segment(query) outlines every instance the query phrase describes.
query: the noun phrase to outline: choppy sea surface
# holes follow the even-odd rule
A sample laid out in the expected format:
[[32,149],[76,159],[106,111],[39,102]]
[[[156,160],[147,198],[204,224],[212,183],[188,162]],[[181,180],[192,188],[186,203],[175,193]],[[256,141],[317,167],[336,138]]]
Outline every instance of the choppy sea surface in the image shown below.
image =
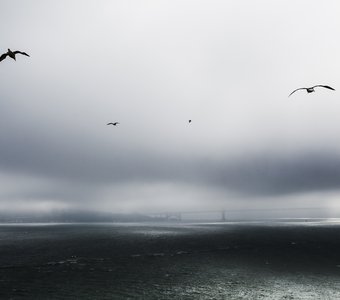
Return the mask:
[[0,299],[213,299],[340,299],[340,219],[318,220],[300,220],[296,219],[254,222],[178,223],[139,223],[65,224],[0,224]]

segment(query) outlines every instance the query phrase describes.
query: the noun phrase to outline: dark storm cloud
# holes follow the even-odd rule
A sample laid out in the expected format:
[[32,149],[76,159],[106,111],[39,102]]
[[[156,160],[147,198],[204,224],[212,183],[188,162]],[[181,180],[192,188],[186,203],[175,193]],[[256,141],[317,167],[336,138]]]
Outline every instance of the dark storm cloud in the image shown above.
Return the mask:
[[13,135],[2,133],[1,138],[0,161],[1,169],[12,173],[25,174],[29,176],[43,177],[62,184],[50,189],[33,192],[38,199],[48,195],[59,198],[78,198],[88,186],[99,189],[101,185],[113,184],[167,182],[177,183],[194,187],[201,187],[224,190],[238,194],[257,197],[264,196],[275,196],[323,190],[335,190],[340,188],[340,156],[333,152],[316,153],[310,152],[283,154],[278,151],[265,155],[249,153],[237,156],[211,157],[204,155],[193,157],[173,154],[161,153],[144,149],[123,149],[123,146],[106,149],[104,145],[100,147],[87,142],[83,137],[77,138],[68,133],[64,133],[64,140],[59,136],[55,141],[52,137],[31,133],[26,136],[24,131]]
[[92,184],[119,183],[123,181],[145,180],[147,181],[151,178],[161,178],[165,176],[170,177],[185,173],[186,162],[180,162],[181,158],[178,158],[178,163],[174,163],[165,156],[157,153],[148,153],[142,150],[127,150],[117,146],[114,148],[105,149],[106,145],[103,143],[101,147],[96,148],[96,146],[82,139],[78,139],[67,134],[64,135],[65,140],[59,138],[55,140],[51,137],[46,139],[42,136],[31,134],[27,136],[20,134],[13,136],[1,136],[2,146],[0,152],[1,158],[0,163],[3,170],[38,176],[45,176],[52,179],[71,180],[75,183],[80,182],[84,183],[88,182]]
[[223,163],[219,166],[215,165],[213,169],[218,170],[211,172],[215,175],[211,181],[216,183],[220,187],[224,187],[242,194],[246,194],[256,196],[276,196],[299,193],[327,190],[335,190],[340,188],[340,155],[330,153],[319,154],[307,153],[283,156],[280,154],[272,154],[260,157],[246,157],[235,162],[231,162]]

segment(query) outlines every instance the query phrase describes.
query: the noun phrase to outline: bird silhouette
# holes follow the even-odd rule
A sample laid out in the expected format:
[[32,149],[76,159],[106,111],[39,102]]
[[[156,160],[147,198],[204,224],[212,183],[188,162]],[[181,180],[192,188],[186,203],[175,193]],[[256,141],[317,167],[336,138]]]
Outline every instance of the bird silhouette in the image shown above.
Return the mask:
[[193,121],[191,119],[187,122],[191,123]]
[[314,88],[319,87],[321,87],[326,88],[331,90],[335,90],[335,89],[329,86],[325,85],[316,85],[311,87],[305,88],[299,88],[290,93],[288,97],[292,95],[294,93],[299,90],[302,90],[304,89],[308,92],[306,93],[310,93],[315,92]]
[[116,126],[121,123],[117,122],[113,122],[115,123],[111,122],[106,125],[111,125]]
[[13,59],[16,60],[16,54],[21,54],[29,57],[29,55],[27,53],[19,51],[11,51],[9,48],[8,51],[0,56],[0,61],[4,60],[7,56],[8,56]]

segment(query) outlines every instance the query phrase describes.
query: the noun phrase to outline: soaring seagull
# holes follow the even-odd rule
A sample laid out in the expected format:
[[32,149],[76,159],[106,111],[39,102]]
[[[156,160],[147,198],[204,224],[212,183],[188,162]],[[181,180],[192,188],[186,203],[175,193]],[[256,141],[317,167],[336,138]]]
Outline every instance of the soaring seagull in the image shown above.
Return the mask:
[[13,59],[16,60],[16,54],[21,54],[29,57],[29,55],[27,53],[19,51],[11,51],[9,48],[8,51],[0,56],[0,61],[4,60],[7,56],[8,56]]
[[114,122],[114,123],[111,122],[106,125],[111,125],[116,126],[121,123],[117,122]]
[[315,92],[314,88],[319,87],[321,87],[326,88],[331,90],[335,90],[335,89],[329,86],[325,85],[314,85],[316,86],[305,88],[299,88],[290,93],[290,95],[288,97],[292,95],[294,93],[299,90],[305,89],[308,92],[306,93],[310,93]]

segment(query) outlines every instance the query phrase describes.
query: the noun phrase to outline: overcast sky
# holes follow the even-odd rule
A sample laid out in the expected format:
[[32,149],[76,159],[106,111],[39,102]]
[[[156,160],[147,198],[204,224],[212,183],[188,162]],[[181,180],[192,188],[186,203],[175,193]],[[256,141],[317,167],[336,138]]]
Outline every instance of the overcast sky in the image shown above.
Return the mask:
[[[110,211],[161,211],[173,209],[300,207],[328,207],[333,210],[340,206],[340,17],[340,2],[336,0],[317,1],[313,0],[232,0],[168,0],[131,1],[35,0],[19,2],[1,0],[0,20],[1,54],[8,49],[26,51],[31,57],[17,55],[17,61],[8,58],[0,62],[0,210],[76,208]],[[320,88],[310,95],[301,90],[288,98],[290,92],[299,87],[308,87],[317,84],[331,85],[336,91]],[[116,128],[105,124],[116,121],[121,122]]]

